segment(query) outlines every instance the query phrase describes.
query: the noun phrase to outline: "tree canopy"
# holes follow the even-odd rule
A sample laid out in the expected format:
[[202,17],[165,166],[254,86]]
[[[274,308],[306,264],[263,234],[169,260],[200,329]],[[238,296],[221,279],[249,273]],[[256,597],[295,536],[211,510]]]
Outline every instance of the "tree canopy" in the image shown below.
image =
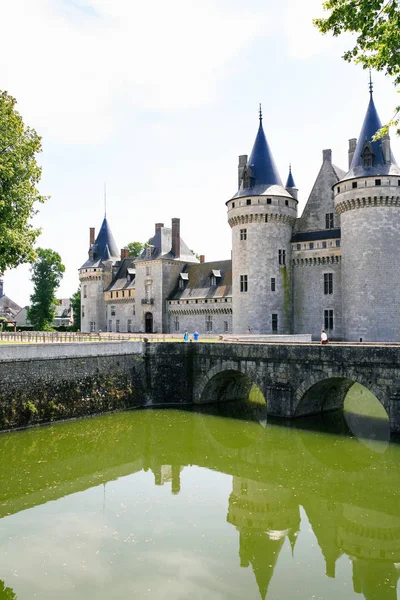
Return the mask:
[[81,328],[81,291],[80,286],[77,291],[74,293],[70,299],[73,313],[73,327],[74,331],[79,331]]
[[129,243],[128,243],[126,247],[127,247],[129,252],[129,256],[135,258],[139,257],[141,253],[145,246],[145,244],[137,241]]
[[16,100],[5,91],[0,91],[0,272],[27,262],[32,262],[35,258],[34,243],[40,233],[40,229],[34,229],[30,222],[31,217],[36,214],[35,203],[43,202],[46,198],[40,194],[36,187],[41,177],[41,170],[36,161],[36,154],[41,152],[41,139],[34,129],[25,126],[21,116],[15,109]]
[[55,309],[57,302],[55,297],[55,293],[60,284],[65,268],[58,253],[50,249],[45,249],[37,248],[37,258],[31,268],[32,275],[31,279],[34,285],[34,291],[30,298],[32,304],[29,308],[27,317],[35,330],[46,330],[50,329],[55,317]]
[[[314,23],[322,33],[331,32],[335,37],[347,32],[356,34],[355,46],[344,53],[343,57],[346,61],[360,63],[363,67],[385,72],[385,74],[393,78],[394,85],[398,86],[400,82],[400,8],[398,0],[328,0],[322,4],[325,10],[331,13],[325,18],[314,19]],[[400,106],[397,106],[392,120],[381,129],[378,137],[381,137],[387,133],[389,127],[393,125],[398,127]],[[400,128],[397,128],[397,134],[400,135]]]

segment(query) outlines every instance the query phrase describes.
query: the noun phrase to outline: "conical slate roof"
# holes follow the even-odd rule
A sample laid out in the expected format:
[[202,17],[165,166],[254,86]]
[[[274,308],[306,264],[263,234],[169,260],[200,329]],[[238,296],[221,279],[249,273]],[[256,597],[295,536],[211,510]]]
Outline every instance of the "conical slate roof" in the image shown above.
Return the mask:
[[94,252],[94,259],[101,259],[106,260],[113,259],[117,260],[120,258],[118,249],[109,225],[106,216],[105,216],[93,248]]
[[[382,126],[382,124],[375,106],[372,91],[371,89],[369,103],[353,157],[349,170],[343,180],[359,177],[365,177],[379,175],[400,175],[400,170],[396,163],[393,153],[390,154],[390,162],[386,164],[382,147],[382,139],[375,141],[371,139]],[[364,166],[363,153],[367,142],[372,154],[372,166]]]
[[296,188],[296,184],[295,184],[291,169],[291,166],[289,166],[289,172],[285,187],[288,188]]
[[290,197],[290,196],[283,186],[273,157],[263,129],[262,120],[262,115],[260,109],[259,126],[254,145],[246,166],[249,185],[245,188],[242,180],[239,190],[232,198],[237,198],[247,196],[268,194],[271,195],[280,195]]

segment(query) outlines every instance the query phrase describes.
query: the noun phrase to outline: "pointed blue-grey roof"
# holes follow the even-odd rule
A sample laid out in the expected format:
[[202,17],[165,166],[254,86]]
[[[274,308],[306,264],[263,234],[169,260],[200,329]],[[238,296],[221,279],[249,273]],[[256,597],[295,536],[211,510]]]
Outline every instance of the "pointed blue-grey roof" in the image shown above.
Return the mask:
[[289,172],[285,187],[286,188],[296,188],[296,183],[295,185],[294,179],[292,174],[291,165],[289,167]]
[[259,126],[253,148],[247,163],[246,168],[248,179],[248,186],[244,188],[245,182],[245,178],[241,183],[239,189],[233,198],[256,195],[262,195],[264,194],[290,196],[283,186],[278,171],[263,129],[261,108],[260,110]]
[[[392,152],[390,152],[390,162],[385,162],[385,159],[382,146],[383,139],[375,141],[371,139],[382,126],[382,124],[375,106],[371,86],[370,91],[370,98],[367,110],[349,170],[343,180],[359,177],[365,177],[379,175],[396,175],[400,174],[400,170],[396,163],[395,159]],[[372,166],[365,166],[364,162],[363,153],[367,144],[372,154]]]
[[99,267],[101,261],[108,261],[106,260],[116,261],[120,259],[120,254],[109,225],[106,216],[105,216],[95,242],[91,248],[94,257],[88,259],[81,268],[86,267],[93,266],[97,264],[97,262]]

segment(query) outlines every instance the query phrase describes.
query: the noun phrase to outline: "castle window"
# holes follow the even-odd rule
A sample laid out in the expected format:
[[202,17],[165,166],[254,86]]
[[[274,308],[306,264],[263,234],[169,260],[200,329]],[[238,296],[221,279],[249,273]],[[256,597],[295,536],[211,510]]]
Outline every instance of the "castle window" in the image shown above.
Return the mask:
[[368,168],[372,166],[372,162],[373,156],[371,151],[369,147],[367,146],[365,146],[365,147],[362,154],[363,163],[364,167]]
[[174,326],[175,332],[177,332],[178,333],[180,328],[179,317],[180,316],[175,316],[174,321]]
[[116,332],[120,332],[120,320],[116,320]]
[[246,205],[251,205],[251,199],[247,199],[246,201]]
[[150,266],[146,266],[146,276],[150,276],[151,274],[151,268]]
[[108,323],[108,332],[112,332],[112,320],[109,320]]
[[96,323],[94,322],[90,322],[90,332],[95,332],[96,330]]
[[276,290],[276,280],[275,278],[271,278],[271,291],[275,292]]
[[184,289],[185,287],[185,282],[184,280],[180,278],[179,281],[179,289]]
[[84,285],[83,288],[83,297],[86,298],[87,298],[87,285]]
[[125,292],[123,289],[122,294],[123,299],[125,296]]
[[132,319],[128,319],[127,322],[127,332],[130,333],[132,332]]
[[115,306],[111,306],[111,316],[115,316],[115,308],[116,308]]
[[340,247],[340,240],[336,240],[336,247]]
[[216,277],[213,275],[211,275],[210,278],[210,286],[216,286],[217,284]]
[[132,313],[134,317],[136,313],[135,308],[135,300],[133,301],[132,312]]
[[332,294],[333,292],[333,274],[331,273],[324,273],[324,294]]
[[119,292],[117,290],[116,294],[116,298],[120,297],[119,296]]
[[398,183],[397,185],[400,186],[400,180],[399,178]]
[[243,241],[247,240],[247,229],[240,229],[240,240]]
[[271,319],[272,325],[272,331],[273,333],[277,333],[278,331],[278,314],[274,313],[272,315],[272,321]]
[[248,290],[248,276],[246,275],[240,275],[240,292],[247,292]]
[[267,203],[269,206],[272,202],[272,199],[271,198],[267,198]]
[[329,309],[324,311],[324,322],[325,330],[332,330],[333,328],[333,310],[331,309]]
[[298,243],[297,246],[297,250],[301,250],[301,244]]
[[314,243],[312,242],[309,243],[309,248],[312,249],[314,248]]
[[231,204],[232,208],[235,208],[235,202],[232,202],[232,206]]
[[333,229],[334,227],[334,214],[332,213],[326,213],[326,229]]
[[287,200],[285,200],[285,205],[288,206],[289,205],[289,201]]
[[283,267],[286,263],[286,250],[282,249],[279,249],[278,252],[278,259],[279,265],[283,265]]
[[322,248],[326,249],[327,247],[327,243],[328,242],[324,241],[322,243]]
[[224,321],[224,332],[227,333],[228,331],[228,321]]
[[338,186],[337,189],[337,193],[340,193],[340,186]]
[[352,182],[352,187],[353,189],[357,188],[357,182]]
[[265,223],[269,222],[268,221],[268,216],[266,213],[265,218]]
[[148,244],[146,247],[146,257],[149,258],[151,257],[151,246]]
[[375,186],[380,186],[381,184],[381,179],[375,179]]
[[113,297],[113,293],[111,290],[110,296],[111,300]]
[[212,332],[212,315],[206,315],[205,320],[205,324],[206,332],[208,333]]
[[85,317],[85,307],[86,306],[82,305],[82,315],[80,316]]

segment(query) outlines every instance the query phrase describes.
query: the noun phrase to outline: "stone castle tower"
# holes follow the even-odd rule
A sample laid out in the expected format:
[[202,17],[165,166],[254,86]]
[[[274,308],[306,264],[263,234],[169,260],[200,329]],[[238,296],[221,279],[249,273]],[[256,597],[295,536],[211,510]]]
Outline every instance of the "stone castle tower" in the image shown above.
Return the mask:
[[292,329],[292,289],[290,256],[292,231],[297,217],[297,191],[290,171],[288,181],[289,189],[284,188],[263,130],[261,109],[260,108],[259,127],[250,158],[245,155],[239,156],[238,191],[227,203],[229,224],[232,229],[232,286],[233,308],[233,331],[244,333],[290,333]]
[[370,100],[359,138],[349,140],[349,171],[334,187],[336,213],[340,214],[342,255],[343,333],[343,338],[350,341],[398,341],[400,337],[399,303],[400,293],[400,271],[397,260],[400,231],[400,172],[390,148],[389,136],[377,141],[371,139],[382,126],[374,104],[371,83],[370,86]]
[[113,275],[113,264],[120,259],[119,252],[105,215],[98,235],[95,240],[95,229],[90,227],[90,234],[89,257],[79,270],[79,277],[81,284],[81,331],[106,331],[106,306],[105,302],[104,291],[111,282]]

